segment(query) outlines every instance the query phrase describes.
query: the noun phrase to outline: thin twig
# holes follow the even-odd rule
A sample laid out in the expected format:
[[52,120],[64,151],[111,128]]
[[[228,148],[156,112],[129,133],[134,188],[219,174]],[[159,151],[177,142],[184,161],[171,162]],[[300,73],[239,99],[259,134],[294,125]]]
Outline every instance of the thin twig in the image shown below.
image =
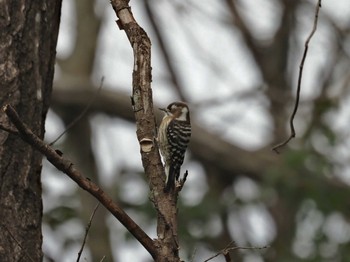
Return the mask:
[[51,146],[53,145],[64,135],[83,117],[91,107],[96,100],[100,91],[102,88],[104,80],[104,75],[101,79],[100,84],[97,90],[95,95],[93,96],[89,102],[82,111],[71,123],[67,125],[66,129],[54,140],[50,143],[48,144]]
[[204,262],[208,262],[209,261],[220,255],[224,255],[226,261],[231,261],[231,257],[227,254],[231,251],[236,250],[260,250],[268,248],[270,246],[256,247],[248,247],[232,246],[234,243],[234,241],[233,241],[229,243],[225,248],[221,250],[217,253],[211,257],[205,260]]
[[92,222],[92,221],[97,210],[100,204],[99,202],[98,202],[93,211],[91,215],[88,223],[85,230],[85,233],[82,245],[78,253],[78,256],[76,261],[79,262],[80,258],[84,248],[86,242],[87,236],[91,226]]
[[205,262],[206,262],[220,255],[221,253],[222,255],[224,251],[231,247],[232,247],[233,243],[234,244],[236,243],[233,241],[231,241],[225,248],[221,250],[217,253],[211,257],[204,261]]
[[8,226],[2,225],[1,225],[9,234],[10,236],[16,243],[24,252],[24,253],[28,258],[30,261],[35,262],[35,260],[28,254],[27,250],[22,247],[22,246],[12,233],[7,227]]
[[294,126],[294,119],[298,109],[300,97],[301,85],[302,78],[304,65],[305,60],[307,55],[309,43],[315,32],[316,32],[318,19],[319,11],[321,7],[321,0],[318,0],[318,3],[316,7],[315,14],[314,22],[312,30],[305,42],[304,47],[304,51],[299,68],[298,84],[297,85],[296,99],[292,113],[289,121],[291,133],[289,137],[284,141],[276,145],[271,149],[278,153],[279,153],[279,149],[289,143],[290,140],[294,138],[296,134]]

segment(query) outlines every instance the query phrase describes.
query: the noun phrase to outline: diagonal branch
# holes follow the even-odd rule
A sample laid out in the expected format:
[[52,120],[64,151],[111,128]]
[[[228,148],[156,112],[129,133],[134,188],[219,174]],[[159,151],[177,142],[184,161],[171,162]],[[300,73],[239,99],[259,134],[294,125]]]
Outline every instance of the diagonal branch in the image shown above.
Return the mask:
[[27,127],[20,119],[17,113],[11,105],[5,105],[2,109],[17,129],[21,138],[30,145],[47,157],[48,161],[58,169],[66,174],[82,188],[87,191],[92,195],[116,217],[137,240],[143,245],[153,258],[155,258],[157,254],[153,240],[113,201],[101,188],[84,176],[76,169],[71,161],[63,157],[61,152],[53,149],[53,148],[46,144]]

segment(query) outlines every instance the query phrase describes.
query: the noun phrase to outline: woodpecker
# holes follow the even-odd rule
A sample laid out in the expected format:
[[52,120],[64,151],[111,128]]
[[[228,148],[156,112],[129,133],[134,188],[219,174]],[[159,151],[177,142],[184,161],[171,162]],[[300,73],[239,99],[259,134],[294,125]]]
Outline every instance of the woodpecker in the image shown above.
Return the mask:
[[191,134],[190,113],[187,104],[183,102],[174,102],[169,104],[167,108],[159,109],[165,112],[165,114],[159,127],[158,134],[158,140],[161,154],[165,163],[165,173],[167,178],[166,185],[164,189],[165,192],[169,192],[169,190],[173,190],[175,186],[175,180],[179,179],[181,165],[183,164],[185,154],[190,138]]

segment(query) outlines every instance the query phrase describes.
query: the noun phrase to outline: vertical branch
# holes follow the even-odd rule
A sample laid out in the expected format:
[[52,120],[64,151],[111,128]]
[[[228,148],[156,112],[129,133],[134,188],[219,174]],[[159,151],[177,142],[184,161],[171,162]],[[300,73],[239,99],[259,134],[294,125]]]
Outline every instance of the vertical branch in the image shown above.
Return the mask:
[[156,126],[153,108],[153,102],[151,84],[152,79],[151,72],[151,42],[145,31],[141,28],[135,20],[128,4],[130,0],[111,0],[111,4],[119,19],[117,23],[120,29],[124,30],[130,42],[134,55],[132,104],[136,121],[137,133],[144,170],[149,182],[151,192],[150,199],[154,204],[158,214],[157,233],[158,237],[156,245],[158,249],[157,261],[179,261],[177,232],[176,207],[177,194],[167,194],[163,192],[165,181],[164,169],[162,165],[156,140]]

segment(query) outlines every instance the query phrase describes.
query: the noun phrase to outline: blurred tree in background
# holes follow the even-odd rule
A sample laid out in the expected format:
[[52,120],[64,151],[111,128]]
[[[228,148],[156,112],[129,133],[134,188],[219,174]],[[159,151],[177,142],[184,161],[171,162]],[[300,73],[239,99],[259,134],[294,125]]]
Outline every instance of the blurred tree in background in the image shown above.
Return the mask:
[[[295,122],[297,137],[278,155],[271,151],[272,146],[289,136],[288,120],[295,98],[295,89],[304,42],[312,27],[316,1],[286,0],[167,1],[145,0],[131,2],[135,17],[150,36],[153,46],[153,90],[155,105],[164,106],[176,100],[188,101],[192,111],[193,134],[184,168],[189,170],[188,180],[180,195],[179,208],[179,228],[181,252],[184,260],[202,261],[234,240],[236,246],[270,246],[263,250],[238,250],[232,252],[234,261],[350,261],[349,186],[350,181],[349,160],[349,124],[350,9],[347,0],[334,2],[324,1],[320,14],[318,29],[310,44],[305,66],[299,110]],[[155,213],[148,199],[148,189],[141,164],[130,102],[132,63],[132,51],[124,33],[119,31],[114,21],[116,17],[108,1],[74,0],[64,1],[59,39],[57,65],[46,138],[50,143],[81,113],[90,101],[94,101],[88,112],[56,145],[92,180],[102,185],[151,236],[155,236]],[[47,261],[72,261],[78,252],[88,220],[96,201],[49,165],[45,164],[43,178],[44,188],[44,253]],[[103,209],[98,209],[83,256],[89,261],[100,261],[104,255],[107,261],[150,261],[150,257],[122,226]],[[106,79],[101,91],[97,91],[102,75]],[[224,261],[221,256],[212,261]]]

